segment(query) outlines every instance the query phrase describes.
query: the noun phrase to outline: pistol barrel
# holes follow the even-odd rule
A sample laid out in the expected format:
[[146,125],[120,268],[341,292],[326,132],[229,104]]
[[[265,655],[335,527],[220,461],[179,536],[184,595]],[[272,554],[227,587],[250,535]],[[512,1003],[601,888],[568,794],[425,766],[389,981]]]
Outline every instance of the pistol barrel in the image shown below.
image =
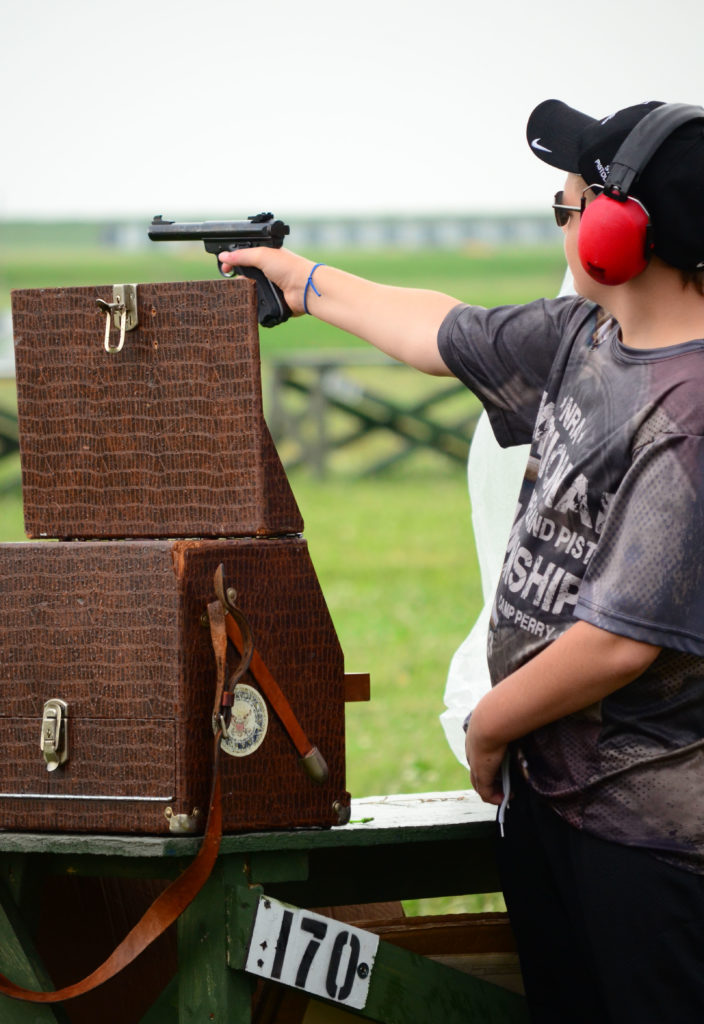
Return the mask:
[[215,239],[266,244],[280,247],[284,238],[289,232],[289,226],[280,220],[275,220],[271,214],[261,215],[242,221],[175,222],[166,220],[160,216],[155,216],[148,231],[148,237],[154,241],[202,241]]

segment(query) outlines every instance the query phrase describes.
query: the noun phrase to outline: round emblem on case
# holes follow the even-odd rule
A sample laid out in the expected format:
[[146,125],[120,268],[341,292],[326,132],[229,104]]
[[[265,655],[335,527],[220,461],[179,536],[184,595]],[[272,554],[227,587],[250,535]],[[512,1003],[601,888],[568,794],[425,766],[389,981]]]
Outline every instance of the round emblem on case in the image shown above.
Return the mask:
[[266,705],[260,693],[248,684],[240,683],[235,687],[233,704],[227,733],[221,741],[221,748],[231,756],[240,757],[249,755],[259,747],[265,738],[268,725],[268,714]]

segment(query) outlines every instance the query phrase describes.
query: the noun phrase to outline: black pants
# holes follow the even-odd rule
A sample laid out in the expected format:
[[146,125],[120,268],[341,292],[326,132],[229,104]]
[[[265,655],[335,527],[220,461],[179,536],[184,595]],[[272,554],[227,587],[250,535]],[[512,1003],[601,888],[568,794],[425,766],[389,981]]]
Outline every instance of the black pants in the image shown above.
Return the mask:
[[504,837],[497,840],[499,865],[507,906],[518,945],[528,1000],[534,1024],[700,1024],[704,1021],[704,877],[669,866],[644,850],[600,840],[567,824],[514,775],[513,797],[506,816]]

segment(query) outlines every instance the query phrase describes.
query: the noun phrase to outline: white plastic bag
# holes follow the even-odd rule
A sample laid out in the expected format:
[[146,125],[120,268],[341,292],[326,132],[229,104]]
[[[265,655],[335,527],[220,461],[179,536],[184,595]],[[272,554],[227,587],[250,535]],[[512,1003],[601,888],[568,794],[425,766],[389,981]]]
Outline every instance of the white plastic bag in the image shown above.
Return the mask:
[[[487,635],[491,608],[508,541],[529,451],[529,445],[502,449],[495,440],[487,414],[482,412],[471,443],[468,464],[468,477],[473,529],[479,564],[484,606],[470,633],[457,650],[451,661],[444,695],[445,711],[439,716],[450,747],[462,765],[468,767],[465,754],[465,736],[462,726],[468,714],[490,687],[486,653]],[[565,275],[559,295],[575,293],[569,269]]]
[[444,697],[446,708],[440,717],[448,743],[462,765],[467,766],[462,725],[468,713],[490,687],[486,653],[488,624],[497,581],[500,573],[530,446],[501,449],[494,437],[487,414],[483,411],[477,424],[471,444],[468,465],[468,477],[473,529],[479,562],[484,606],[470,633],[457,650],[451,661]]

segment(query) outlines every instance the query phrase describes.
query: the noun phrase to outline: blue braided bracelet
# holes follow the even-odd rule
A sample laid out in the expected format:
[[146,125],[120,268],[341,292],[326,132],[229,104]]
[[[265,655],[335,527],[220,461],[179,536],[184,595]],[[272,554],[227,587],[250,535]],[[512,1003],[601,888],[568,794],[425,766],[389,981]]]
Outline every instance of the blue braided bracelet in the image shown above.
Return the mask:
[[320,293],[315,286],[313,279],[313,275],[318,268],[326,265],[321,263],[316,263],[312,269],[308,277],[304,291],[303,301],[304,313],[309,314],[307,303],[307,298],[309,290],[311,287],[316,296],[320,297]]

